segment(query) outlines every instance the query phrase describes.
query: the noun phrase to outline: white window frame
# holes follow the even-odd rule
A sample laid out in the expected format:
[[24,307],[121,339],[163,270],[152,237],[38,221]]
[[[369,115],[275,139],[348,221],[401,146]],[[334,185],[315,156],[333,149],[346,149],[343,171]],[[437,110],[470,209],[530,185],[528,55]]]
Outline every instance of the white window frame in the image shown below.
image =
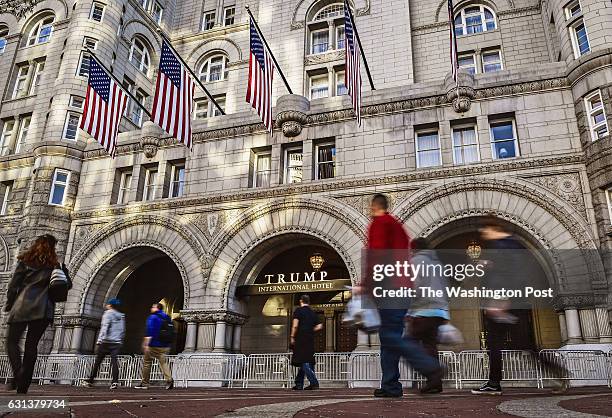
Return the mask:
[[[482,69],[482,73],[492,73],[500,71],[504,69],[502,54],[500,47],[499,48],[491,49],[485,50],[481,52],[480,57]],[[499,69],[492,71],[488,71],[485,69],[487,64],[490,65],[497,64],[497,61],[490,63],[485,63],[485,55],[492,55],[497,54],[499,61]]]
[[[330,49],[330,44],[331,40],[329,38],[329,31],[328,27],[323,29],[319,29],[311,30],[310,33],[310,55],[314,55],[327,53]],[[322,33],[326,34],[327,38],[327,48],[323,51],[315,52],[315,47],[314,40],[315,34],[320,34],[318,33]]]
[[[496,30],[497,30],[498,26],[498,21],[496,13],[490,8],[481,4],[471,4],[464,7],[460,10],[456,12],[454,17],[455,19],[459,16],[461,16],[461,21],[462,33],[456,36],[464,36],[475,35]],[[466,15],[465,11],[468,9],[474,8],[479,6],[480,10],[481,24],[483,30],[480,32],[470,33],[469,34],[467,30]],[[487,29],[487,20],[485,14],[485,9],[489,11],[493,15],[494,29]]]
[[[41,44],[49,42],[51,39],[54,31],[55,15],[48,16],[42,17],[38,20],[29,33],[27,42],[27,46],[32,46]],[[43,29],[50,27],[50,31],[45,40],[41,40],[41,36]]]
[[[75,142],[78,141],[79,135],[79,129],[82,115],[78,112],[68,111],[66,115],[66,116],[62,137],[62,139]],[[77,124],[74,138],[71,138],[67,137],[68,131],[68,130],[70,123],[71,117],[76,117],[77,119]]]
[[612,225],[612,187],[607,189],[606,188],[605,192],[608,208],[610,225]]
[[[452,126],[451,133],[451,137],[453,160],[454,165],[460,166],[479,163],[481,160],[480,143],[478,131],[476,124],[460,124],[462,125]],[[476,143],[469,145],[465,145],[455,146],[455,140],[454,136],[456,130],[464,130],[467,129],[474,129]],[[462,157],[465,161],[465,158],[463,151],[465,147],[469,147],[471,146],[475,146],[477,150],[477,160],[467,163],[464,161],[458,164],[455,154],[455,149],[461,149],[462,153]]]
[[[129,60],[132,64],[136,68],[141,72],[147,76],[151,65],[151,59],[148,47],[147,47],[146,43],[137,37],[134,37],[131,44]],[[140,60],[137,60],[134,54],[135,51],[140,54]],[[143,47],[141,48],[137,47],[137,43]]]
[[[518,135],[515,118],[506,118],[504,119],[489,120],[489,130],[491,146],[492,156],[494,160],[508,160],[518,158],[521,156],[520,151]],[[512,124],[513,134],[513,139],[515,151],[515,157],[498,158],[495,148],[495,142],[508,142],[511,140],[496,141],[494,140],[493,129],[492,125],[497,124],[505,123],[509,122]]]
[[31,116],[27,116],[20,119],[19,128],[15,148],[15,154],[20,153],[27,142],[28,135],[31,124]]
[[[185,196],[185,184],[186,170],[186,166],[183,162],[182,164],[172,164],[172,169],[170,181],[169,198],[180,198]],[[177,174],[182,169],[183,171],[183,179],[181,180],[176,178]],[[180,193],[174,196],[174,190],[177,185]]]
[[[284,157],[283,180],[283,184],[298,184],[304,182],[304,163],[303,159],[304,155],[303,146],[297,146],[293,147],[288,147],[284,149]],[[302,163],[301,167],[302,177],[299,182],[289,182],[289,167],[290,169],[289,160],[289,155],[294,153],[298,153],[302,155]]]
[[459,53],[458,56],[458,60],[459,68],[462,69],[467,70],[468,68],[472,68],[472,66],[461,65],[460,63],[461,59],[470,58],[472,59],[473,63],[473,67],[474,71],[473,74],[479,74],[479,66],[477,61],[476,54],[475,52],[468,52],[464,53]]
[[[229,6],[224,8],[223,13],[223,25],[226,26],[230,26],[235,24],[236,18],[236,7],[234,6]],[[231,17],[232,21],[231,23],[227,23],[228,17],[228,15],[230,11],[234,14]]]
[[[602,95],[600,90],[596,90],[590,94],[585,97],[585,106],[587,113],[588,120],[591,134],[592,141],[596,141],[600,139],[604,138],[610,135],[610,128],[607,122],[607,116],[605,111],[605,107]],[[593,98],[598,98],[601,104],[601,108],[592,108],[591,104]],[[603,116],[603,121],[599,123],[595,123],[593,116],[601,112]],[[597,133],[597,130],[604,126],[606,127],[606,133],[600,138]]]
[[[227,69],[229,62],[227,56],[220,54],[214,54],[206,59],[201,65],[199,71],[198,78],[204,83],[208,83],[224,81],[228,76],[228,69]],[[213,60],[221,58],[221,69],[220,78],[216,80],[210,80],[211,74],[211,68]]]
[[[30,69],[28,65],[24,65],[17,67],[17,78],[16,76],[12,97],[12,99],[17,99],[20,92],[24,92],[24,93],[28,91],[28,87],[26,84],[29,72]],[[20,89],[20,83],[23,82],[23,83]],[[25,73],[23,73],[24,71],[25,69]]]
[[[335,150],[335,154],[337,155],[337,150],[336,146],[335,141],[328,141],[326,142],[318,143],[315,147],[315,171],[314,176],[315,180],[327,180],[325,179],[319,179],[319,164],[329,164],[329,162],[319,162],[319,148],[333,146]],[[332,161],[334,168],[334,176],[329,178],[335,178],[336,161],[334,160]]]
[[[76,75],[80,77],[88,77],[89,70],[91,63],[91,56],[88,52],[82,51],[80,55],[79,62],[77,68],[77,70]],[[85,71],[83,67],[85,59],[89,60],[89,63],[86,70]]]
[[[271,151],[267,150],[269,151],[264,151],[255,153],[253,172],[253,188],[264,187],[270,187],[271,183],[272,167],[272,156]],[[270,167],[267,171],[267,175],[268,183],[267,185],[262,185],[258,184],[257,180],[258,176],[258,169],[257,171],[258,164],[258,160],[263,157],[269,158],[270,163]]]
[[[129,203],[129,195],[133,181],[133,172],[129,170],[126,170],[121,172],[119,187],[117,199],[117,204],[125,204]],[[126,181],[129,175],[129,182]]]
[[[71,172],[67,170],[56,168],[53,175],[51,191],[49,197],[48,204],[52,206],[64,206],[70,182]],[[64,186],[64,191],[62,195],[62,199],[61,203],[53,203],[52,201],[55,193],[55,189],[58,185],[60,186]],[[65,182],[57,180],[58,174],[66,174],[66,178]]]
[[144,10],[148,10],[149,2],[149,0],[138,0],[138,1]]
[[[70,97],[68,106],[72,108],[77,109],[83,110],[85,101],[85,98],[80,96],[72,95]],[[80,104],[77,103],[80,101]]]
[[[2,135],[0,138],[0,155],[4,156],[10,154],[11,139],[13,134],[15,130],[18,126],[18,122],[14,119],[4,120],[3,123]],[[10,131],[8,128],[10,125]]]
[[[329,76],[326,72],[325,74],[319,75],[315,75],[309,76],[309,96],[310,100],[314,100],[319,99],[331,97],[330,96]],[[313,80],[324,79],[326,80],[327,92],[328,93],[324,96],[313,98]]]
[[160,25],[162,21],[164,12],[164,9],[160,3],[156,1],[153,5],[151,13],[151,15],[156,23],[158,24],[156,25]]
[[35,94],[38,87],[41,81],[42,74],[44,73],[45,63],[44,59],[43,61],[39,61],[34,64],[33,74],[30,85],[28,95],[31,96]]
[[[575,22],[569,26],[570,36],[574,53],[575,58],[578,59],[582,56],[587,54],[591,52],[591,47],[587,28],[582,17]],[[580,49],[580,45],[578,39],[578,32],[577,28],[583,25],[588,49],[583,53]]]
[[[439,130],[433,129],[423,129],[415,132],[414,140],[415,142],[415,151],[416,167],[420,169],[421,168],[431,168],[440,167],[443,165],[442,156],[442,152],[441,141],[440,137]],[[431,149],[423,150],[419,149],[419,135],[430,135],[435,133],[437,140],[437,148],[439,155],[439,165],[433,165],[423,166],[420,162],[420,152],[425,151],[432,151],[436,149]]]
[[[155,168],[149,168],[145,169],[145,179],[144,184],[143,197],[142,201],[145,202],[152,201],[156,199],[155,194],[157,190],[157,186],[158,174],[159,172],[157,167]],[[152,184],[151,181],[151,174],[155,174]]]
[[[582,9],[581,4],[579,0],[575,0],[568,4],[564,8],[566,20],[570,20],[582,14]],[[578,9],[576,13],[572,13],[572,9],[574,9],[578,5]]]
[[0,55],[4,53],[6,49],[6,46],[8,42],[6,38],[7,38],[9,34],[9,30],[8,27],[4,26],[0,27]]
[[[90,12],[89,19],[94,21],[97,22],[102,22],[104,18],[105,14],[106,5],[102,3],[98,2],[93,2]],[[96,15],[96,9],[101,9],[100,17],[99,20],[94,18]]]
[[7,214],[7,210],[9,201],[10,194],[12,190],[13,186],[13,182],[7,182],[3,184],[5,187],[4,193],[2,197],[2,203],[0,209],[0,216],[4,216]]
[[[319,10],[315,16],[312,22],[318,21],[322,21],[330,19],[342,18],[344,13],[343,9],[343,5],[340,1],[336,3],[333,3],[326,6]],[[336,9],[332,13],[325,16],[321,16],[329,10],[327,9]]]
[[[212,10],[214,11],[208,11],[203,13],[202,23],[201,27],[202,31],[213,30],[216,25],[216,11]],[[207,28],[206,26],[207,22],[213,23],[212,24],[211,26]],[[206,17],[210,17],[211,19],[209,22]]]
[[[345,35],[344,33],[345,29],[344,25],[337,25],[335,29],[335,34],[336,38],[335,41],[334,46],[336,50],[344,50],[346,44]],[[342,46],[339,45],[340,41],[342,41]],[[342,32],[342,35],[339,33]]]
[[[348,94],[348,89],[346,85],[345,84],[345,72],[346,71],[342,70],[340,71],[336,71],[334,75],[335,79],[334,94],[336,96],[343,96]],[[340,85],[344,86],[345,92],[343,93],[339,93],[338,89]]]

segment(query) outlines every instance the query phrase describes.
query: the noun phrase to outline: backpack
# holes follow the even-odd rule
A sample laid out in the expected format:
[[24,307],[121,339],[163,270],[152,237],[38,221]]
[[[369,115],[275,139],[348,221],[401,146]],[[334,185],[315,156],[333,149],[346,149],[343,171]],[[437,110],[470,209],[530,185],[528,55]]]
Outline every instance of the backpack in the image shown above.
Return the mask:
[[67,299],[68,291],[70,286],[69,285],[67,276],[61,268],[57,268],[52,271],[49,285],[48,290],[48,294],[51,301],[56,302],[65,302]]
[[161,319],[162,323],[160,327],[159,334],[157,338],[160,342],[168,344],[172,344],[174,340],[176,331],[173,323],[172,319],[167,319],[158,314]]

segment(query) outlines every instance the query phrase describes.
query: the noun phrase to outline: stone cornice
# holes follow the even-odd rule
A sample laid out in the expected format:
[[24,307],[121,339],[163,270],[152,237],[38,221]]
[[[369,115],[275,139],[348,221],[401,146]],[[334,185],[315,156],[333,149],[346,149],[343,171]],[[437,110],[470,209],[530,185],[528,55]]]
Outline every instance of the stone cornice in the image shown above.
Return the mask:
[[153,211],[178,209],[183,208],[249,200],[266,199],[313,193],[320,193],[364,187],[380,186],[455,177],[460,177],[493,174],[502,172],[533,169],[539,169],[543,167],[562,166],[584,163],[584,158],[582,154],[567,154],[562,156],[541,158],[525,159],[475,165],[463,167],[451,167],[432,170],[420,170],[411,173],[374,178],[369,178],[306,183],[288,186],[284,185],[265,189],[251,189],[247,191],[238,191],[231,193],[219,193],[201,197],[163,200],[150,203],[140,203],[106,209],[72,212],[72,219],[84,219],[88,218],[134,214]]
[[221,310],[180,310],[181,318],[187,322],[206,323],[215,323],[219,321],[223,321],[231,324],[242,325],[246,322],[248,317],[244,315],[229,311]]

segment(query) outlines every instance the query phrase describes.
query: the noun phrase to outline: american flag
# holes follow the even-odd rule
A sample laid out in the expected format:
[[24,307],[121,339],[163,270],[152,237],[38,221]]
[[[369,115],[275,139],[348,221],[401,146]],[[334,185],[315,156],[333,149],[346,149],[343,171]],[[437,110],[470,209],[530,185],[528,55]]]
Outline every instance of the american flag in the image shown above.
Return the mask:
[[455,23],[453,0],[448,0],[449,19],[450,29],[450,52],[451,56],[452,72],[453,80],[458,84],[458,75],[459,65],[458,60],[457,39]]
[[154,122],[158,124],[161,128],[191,149],[192,145],[192,136],[191,117],[193,109],[193,100],[195,88],[195,83],[188,71],[182,64],[168,43],[164,40],[162,46],[159,71],[157,81],[152,114]]
[[275,68],[270,52],[266,49],[252,20],[250,21],[250,51],[249,74],[247,93],[246,99],[257,112],[269,132],[273,131],[272,108],[272,87]]
[[84,114],[81,121],[80,128],[89,134],[99,142],[112,157],[114,157],[116,148],[116,138],[118,133],[119,125],[127,104],[127,94],[103,68],[93,56],[92,56],[89,71],[88,86],[84,108]]
[[356,42],[352,19],[351,19],[348,2],[346,0],[344,4],[345,12],[345,47],[346,61],[345,82],[348,92],[352,99],[352,106],[357,118],[357,122],[361,127],[361,106],[362,84],[360,65],[360,57],[361,53],[359,47],[358,42]]

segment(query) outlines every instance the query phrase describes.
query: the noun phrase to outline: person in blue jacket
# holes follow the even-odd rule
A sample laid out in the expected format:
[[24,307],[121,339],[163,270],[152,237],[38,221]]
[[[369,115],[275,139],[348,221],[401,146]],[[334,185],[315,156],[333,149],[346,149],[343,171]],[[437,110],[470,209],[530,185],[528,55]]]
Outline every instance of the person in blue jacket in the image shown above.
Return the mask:
[[153,359],[157,359],[166,380],[166,390],[173,389],[174,383],[171,372],[165,357],[168,353],[172,344],[172,338],[169,339],[167,333],[163,330],[172,327],[172,319],[163,311],[164,307],[162,303],[156,303],[151,306],[151,313],[147,320],[146,333],[143,342],[144,363],[141,383],[134,388],[139,389],[148,389],[151,369]]

